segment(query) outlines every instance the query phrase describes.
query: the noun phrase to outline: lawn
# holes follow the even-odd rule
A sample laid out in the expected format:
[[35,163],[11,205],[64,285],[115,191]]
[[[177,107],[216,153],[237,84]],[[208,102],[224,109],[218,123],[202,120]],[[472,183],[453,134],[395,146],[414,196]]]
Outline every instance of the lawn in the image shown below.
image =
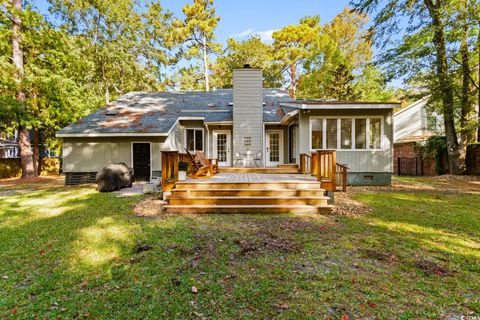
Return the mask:
[[264,319],[325,318],[338,319],[379,318],[418,319],[480,314],[480,196],[476,194],[448,193],[431,191],[355,192],[352,197],[373,209],[366,214],[350,216],[294,215],[193,215],[141,218],[133,215],[132,206],[140,197],[116,198],[111,194],[101,194],[88,187],[61,187],[40,188],[30,185],[24,193],[17,187],[0,189],[0,318],[29,319],[33,318],[152,319]]

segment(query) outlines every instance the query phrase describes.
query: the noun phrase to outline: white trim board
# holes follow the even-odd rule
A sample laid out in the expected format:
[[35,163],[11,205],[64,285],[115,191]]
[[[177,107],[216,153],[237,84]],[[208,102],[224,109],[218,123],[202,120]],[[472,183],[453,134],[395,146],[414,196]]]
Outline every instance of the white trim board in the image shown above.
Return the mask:
[[168,133],[62,133],[58,134],[57,132],[56,137],[60,138],[77,137],[159,137],[168,136]]
[[309,104],[287,103],[280,103],[281,106],[285,106],[300,109],[312,109],[327,110],[350,109],[392,109],[397,108],[401,105],[399,103],[389,104],[390,103],[380,104],[335,104],[336,103],[330,104]]

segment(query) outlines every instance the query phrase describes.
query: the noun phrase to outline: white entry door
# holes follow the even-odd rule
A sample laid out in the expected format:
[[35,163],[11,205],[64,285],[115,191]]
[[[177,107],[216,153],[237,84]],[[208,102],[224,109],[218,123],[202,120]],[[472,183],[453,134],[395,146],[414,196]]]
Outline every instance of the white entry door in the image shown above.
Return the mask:
[[283,131],[267,131],[266,138],[266,166],[273,167],[271,166],[276,166],[283,163]]
[[230,135],[230,131],[213,131],[214,154],[214,158],[218,158],[219,166],[231,166],[231,156],[230,149],[231,151],[230,142],[231,140]]

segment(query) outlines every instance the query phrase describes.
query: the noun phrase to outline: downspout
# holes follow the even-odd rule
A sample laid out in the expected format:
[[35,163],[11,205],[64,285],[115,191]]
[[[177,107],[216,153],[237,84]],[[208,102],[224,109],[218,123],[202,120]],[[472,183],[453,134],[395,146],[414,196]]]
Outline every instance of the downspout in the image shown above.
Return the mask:
[[207,150],[206,154],[207,154],[209,158],[212,158],[212,155],[210,149],[210,133],[209,129],[208,124],[205,124],[207,132],[207,142],[205,146]]

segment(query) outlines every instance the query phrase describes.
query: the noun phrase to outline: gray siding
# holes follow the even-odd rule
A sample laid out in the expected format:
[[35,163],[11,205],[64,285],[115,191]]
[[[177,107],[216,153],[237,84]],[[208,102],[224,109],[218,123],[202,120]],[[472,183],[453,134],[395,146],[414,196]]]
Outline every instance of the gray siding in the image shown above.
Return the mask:
[[[309,110],[309,112],[301,112],[299,116],[299,130],[298,128],[299,153],[311,153],[310,146],[310,130],[309,125],[310,117],[315,116],[333,116],[337,117],[346,116],[354,116],[358,117],[365,116],[383,116],[384,133],[382,141],[382,150],[337,150],[337,162],[348,166],[350,172],[378,172],[389,173],[393,172],[393,112],[391,109],[365,110]],[[299,155],[296,160],[299,162]]]
[[103,168],[106,164],[118,162],[123,162],[132,167],[132,142],[151,142],[151,159],[152,171],[161,171],[161,159],[160,155],[165,139],[161,137],[143,138],[127,137],[129,138],[115,137],[113,138],[65,138],[63,146],[63,171],[67,173],[70,172],[97,172]]
[[[429,112],[427,109],[428,98],[424,98],[400,110],[394,114],[394,121],[395,125],[394,132],[394,138],[395,142],[405,142],[413,139],[416,137],[428,137],[435,133],[443,133],[443,118],[438,114],[434,112]],[[428,131],[428,127],[427,120],[428,116],[432,116],[436,118],[437,125],[433,132]]]
[[251,144],[248,149],[254,151],[258,151],[263,150],[263,112],[262,107],[263,99],[262,76],[262,70],[258,69],[236,69],[234,71],[233,116],[233,153],[239,152],[242,153],[247,151],[247,147],[244,146],[244,137],[251,137]]

